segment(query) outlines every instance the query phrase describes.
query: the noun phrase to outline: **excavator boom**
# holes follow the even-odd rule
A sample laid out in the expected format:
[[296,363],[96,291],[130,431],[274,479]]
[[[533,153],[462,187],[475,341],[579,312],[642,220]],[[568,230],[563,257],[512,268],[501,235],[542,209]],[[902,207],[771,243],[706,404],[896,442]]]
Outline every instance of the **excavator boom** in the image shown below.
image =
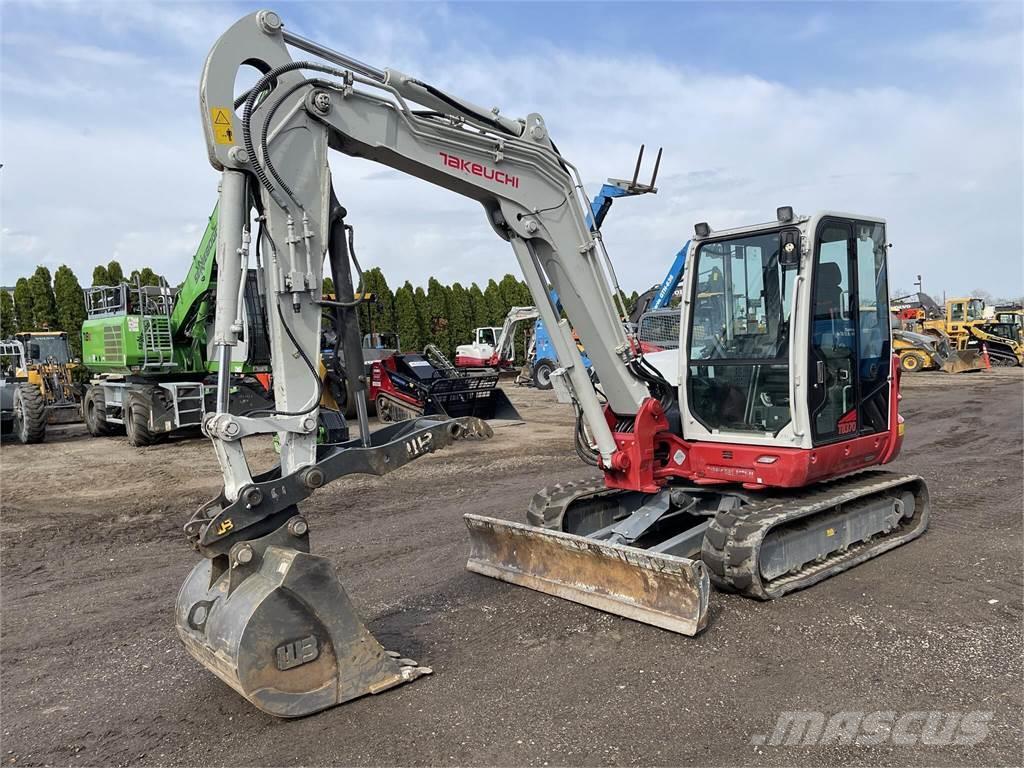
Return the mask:
[[[628,369],[634,350],[622,327],[611,268],[598,233],[590,230],[579,174],[553,147],[540,114],[514,120],[482,109],[395,70],[371,67],[286,31],[278,14],[263,10],[239,20],[214,44],[203,71],[200,104],[210,161],[222,174],[216,224],[216,307],[213,342],[223,363],[240,337],[241,290],[251,262],[259,273],[272,361],[275,410],[234,415],[229,410],[230,366],[219,365],[218,409],[204,421],[204,432],[212,439],[224,480],[223,493],[197,511],[186,526],[187,537],[205,558],[193,570],[178,596],[177,626],[185,646],[203,664],[263,710],[284,716],[302,715],[417,677],[417,665],[397,663],[377,645],[354,613],[328,562],[309,553],[308,523],[296,505],[322,484],[351,473],[383,474],[464,437],[487,437],[491,431],[480,419],[422,417],[370,433],[367,425],[355,295],[358,272],[351,226],[332,184],[327,158],[331,150],[373,160],[478,201],[492,229],[511,244],[542,316],[554,333],[564,380],[593,425],[599,451],[609,463],[618,449],[567,322],[559,318],[547,294],[554,285],[584,344],[591,340],[607,400],[620,414],[633,415],[651,395],[646,384]],[[317,374],[322,309],[338,311],[350,389],[359,408],[360,436],[350,440],[318,406],[321,383]],[[245,458],[242,438],[277,433],[281,463],[268,472],[253,475]],[[241,66],[252,65],[265,75],[241,98],[233,90]],[[706,576],[685,570],[665,576],[681,584],[689,578],[700,592],[691,603],[706,605]],[[327,254],[337,292],[335,300],[321,296],[322,260]],[[293,61],[288,46],[310,53],[318,60]],[[340,437],[317,445],[325,430]]]

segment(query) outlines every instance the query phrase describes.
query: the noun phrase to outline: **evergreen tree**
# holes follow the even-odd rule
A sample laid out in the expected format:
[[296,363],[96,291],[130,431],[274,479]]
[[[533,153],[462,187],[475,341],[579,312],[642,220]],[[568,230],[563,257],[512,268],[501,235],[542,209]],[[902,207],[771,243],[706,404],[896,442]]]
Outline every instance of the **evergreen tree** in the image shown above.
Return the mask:
[[394,301],[397,327],[401,348],[405,350],[419,350],[423,347],[420,333],[420,323],[417,311],[414,289],[408,281],[396,291]]
[[328,277],[323,277],[322,292],[325,296],[328,295],[333,295],[335,292],[334,286],[332,278]]
[[449,298],[450,320],[450,330],[454,345],[469,343],[473,337],[474,325],[469,293],[458,281],[451,286],[451,292]]
[[11,295],[6,289],[0,290],[0,338],[5,339],[12,337],[17,330],[16,325],[14,305],[14,301]]
[[111,280],[110,276],[106,267],[102,265],[99,265],[94,268],[92,275],[92,286],[108,286],[113,284]]
[[164,277],[147,267],[142,270],[141,274],[142,280],[144,285],[158,286],[165,282]]
[[512,306],[528,306],[532,304],[532,298],[528,290],[523,282],[518,280],[511,274],[506,274],[502,279],[498,287],[503,307],[502,320]]
[[21,277],[17,280],[14,291],[14,306],[16,327],[19,332],[34,330],[35,325],[33,314],[32,295],[28,278]]
[[426,293],[422,287],[417,286],[413,293],[416,312],[419,344],[414,349],[421,351],[426,344],[433,343],[433,336]]
[[450,313],[447,294],[444,286],[435,278],[431,277],[428,281],[427,300],[427,316],[429,320],[431,333],[431,340],[444,354],[449,355],[453,352],[452,338],[450,331]]
[[107,284],[116,285],[125,282],[123,271],[121,265],[116,260],[112,260],[108,264],[106,268],[107,275],[110,282]]
[[133,270],[129,277],[128,282],[133,285],[137,283],[142,286],[160,286],[162,277],[149,267],[145,267],[140,270]]
[[363,291],[374,295],[375,301],[371,303],[365,303],[360,306],[360,325],[364,332],[370,332],[371,328],[375,333],[395,331],[395,319],[394,296],[381,269],[375,267],[363,272]]
[[34,324],[40,329],[56,329],[58,325],[57,309],[50,271],[40,264],[29,281],[31,293],[32,311]]
[[85,308],[83,292],[77,278],[69,267],[62,265],[56,272],[54,278],[54,289],[59,327],[68,334],[68,341],[73,355],[81,357],[81,327],[87,315]]
[[479,325],[492,326],[497,325],[504,317],[507,311],[502,300],[500,291],[497,282],[491,279],[484,291],[484,295],[486,311],[484,314],[486,320]]
[[471,322],[470,327],[473,328],[489,325],[488,319],[487,302],[483,292],[478,285],[474,281],[468,291],[468,296],[471,309]]

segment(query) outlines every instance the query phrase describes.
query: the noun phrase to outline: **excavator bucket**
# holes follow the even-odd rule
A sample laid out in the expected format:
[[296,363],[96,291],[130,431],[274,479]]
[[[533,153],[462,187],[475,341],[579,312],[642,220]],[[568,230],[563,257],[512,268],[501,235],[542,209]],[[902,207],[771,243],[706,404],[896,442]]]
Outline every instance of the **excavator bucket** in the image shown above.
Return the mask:
[[432,671],[383,648],[360,621],[329,560],[283,545],[260,546],[250,563],[227,565],[227,557],[200,560],[178,593],[176,612],[177,630],[187,650],[203,665],[264,712],[281,717],[299,717],[369,694],[378,693]]
[[470,536],[471,550],[467,566],[468,570],[692,637],[706,626],[710,589],[709,574],[702,562],[514,522],[468,514],[464,517]]
[[974,350],[966,350],[960,351],[952,350],[950,354],[943,362],[940,369],[948,373],[959,373],[983,370],[986,368],[982,354]]

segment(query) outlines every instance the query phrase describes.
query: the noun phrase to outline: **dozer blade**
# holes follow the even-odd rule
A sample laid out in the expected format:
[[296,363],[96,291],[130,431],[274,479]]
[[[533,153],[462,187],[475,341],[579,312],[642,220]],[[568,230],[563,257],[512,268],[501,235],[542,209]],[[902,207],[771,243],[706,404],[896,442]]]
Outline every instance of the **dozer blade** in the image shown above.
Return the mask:
[[432,671],[384,650],[359,619],[329,560],[285,546],[267,546],[247,565],[234,565],[218,573],[226,563],[206,558],[197,564],[179,592],[176,609],[177,630],[186,648],[198,661],[260,709],[278,717],[296,717],[310,714],[364,695],[378,693]]
[[706,626],[710,586],[708,571],[700,561],[604,542],[577,535],[467,513],[464,517],[470,535],[471,549],[467,570],[576,602],[614,614],[690,636],[698,634]]
[[944,361],[941,366],[941,370],[948,373],[958,373],[984,370],[986,367],[982,356],[979,352],[972,350],[965,350],[963,351],[952,351],[949,358]]

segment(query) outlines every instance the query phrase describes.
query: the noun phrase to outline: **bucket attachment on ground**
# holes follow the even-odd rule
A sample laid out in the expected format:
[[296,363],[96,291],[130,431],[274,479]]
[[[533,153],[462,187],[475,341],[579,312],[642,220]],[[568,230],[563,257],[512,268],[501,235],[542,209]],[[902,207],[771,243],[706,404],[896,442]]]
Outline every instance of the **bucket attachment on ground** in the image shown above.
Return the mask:
[[467,513],[464,517],[470,535],[471,551],[467,566],[468,570],[692,637],[706,626],[710,589],[709,574],[701,561],[601,541],[582,536]]
[[421,417],[372,432],[365,446],[360,438],[318,445],[316,463],[283,475],[279,464],[257,475],[230,501],[222,494],[200,507],[185,526],[186,536],[204,558],[191,572],[179,592],[176,605],[176,627],[185,647],[198,661],[260,709],[282,718],[310,714],[367,694],[378,693],[431,671],[381,646],[362,623],[328,559],[310,554],[308,523],[295,505],[331,479],[357,474],[381,476],[462,439],[491,437],[492,429],[475,417],[449,420]]
[[231,555],[199,561],[182,587],[177,598],[176,616],[178,632],[187,650],[201,663],[260,709],[280,717],[301,717],[365,695],[378,693],[431,671],[384,649],[372,636],[357,615],[329,560],[309,553],[305,520],[297,513],[288,524],[261,539],[248,541]]
[[953,350],[947,358],[942,362],[941,370],[948,373],[958,373],[985,370],[987,367],[981,353],[970,349],[959,351]]

